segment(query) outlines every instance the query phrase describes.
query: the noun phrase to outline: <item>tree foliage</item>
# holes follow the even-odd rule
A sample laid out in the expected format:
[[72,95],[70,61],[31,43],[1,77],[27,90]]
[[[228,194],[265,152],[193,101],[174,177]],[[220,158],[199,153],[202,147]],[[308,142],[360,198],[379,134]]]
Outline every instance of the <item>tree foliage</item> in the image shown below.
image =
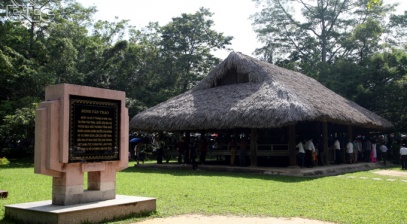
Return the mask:
[[407,85],[407,54],[404,50],[392,49],[390,52],[376,53],[369,58],[366,63],[363,79],[358,86],[356,100],[366,107],[371,108],[379,114],[393,122],[396,126],[397,130],[407,131],[407,119],[406,115],[407,109],[405,103],[407,99],[407,93],[406,89]]
[[[376,47],[374,42],[381,31],[378,26],[384,17],[392,8],[392,6],[384,5],[368,9],[365,1],[361,0],[323,0],[319,1],[297,0],[254,0],[261,9],[261,11],[252,16],[254,26],[260,41],[263,42],[265,47],[258,49],[256,53],[260,55],[263,53],[271,54],[262,57],[273,58],[274,62],[288,58],[292,61],[297,61],[308,64],[331,63],[337,58],[363,52],[366,48],[370,49]],[[364,36],[360,34],[367,29],[372,29],[373,33],[364,33],[369,36]],[[362,43],[363,47],[359,44],[354,45],[355,40]],[[367,44],[373,44],[373,46],[367,46]]]
[[215,65],[219,63],[219,59],[215,58],[211,53],[211,50],[225,49],[226,46],[231,44],[232,37],[225,37],[222,33],[218,33],[211,29],[214,22],[207,18],[213,15],[208,9],[202,8],[195,14],[182,14],[181,17],[176,17],[168,24],[161,28],[162,38],[160,44],[162,48],[163,55],[166,59],[165,64],[168,78],[167,82],[175,82],[173,90],[175,95],[184,92],[189,89],[206,74]]
[[[42,4],[52,9],[53,21],[30,21],[28,17],[16,22],[10,17],[3,17],[0,22],[0,82],[2,87],[0,91],[0,154],[2,148],[16,145],[24,142],[33,145],[34,113],[37,103],[43,100],[45,86],[54,84],[68,83],[126,91],[126,102],[131,116],[144,109],[152,106],[189,89],[220,61],[212,55],[212,51],[227,48],[232,38],[224,35],[213,30],[212,13],[207,9],[202,8],[193,14],[183,14],[164,26],[152,21],[147,27],[138,29],[130,25],[128,20],[93,21],[92,17],[96,11],[95,7],[84,7],[74,0],[61,0],[53,1],[39,0],[34,4]],[[0,13],[10,4],[23,4],[27,2],[16,0],[0,2]]]
[[404,14],[400,15],[391,15],[390,17],[389,30],[390,31],[389,35],[386,40],[389,45],[402,46],[406,46],[407,42],[407,11],[405,11]]
[[381,0],[369,0],[367,4],[367,6],[370,10],[370,8],[374,8],[375,6],[379,6],[383,4],[383,1]]

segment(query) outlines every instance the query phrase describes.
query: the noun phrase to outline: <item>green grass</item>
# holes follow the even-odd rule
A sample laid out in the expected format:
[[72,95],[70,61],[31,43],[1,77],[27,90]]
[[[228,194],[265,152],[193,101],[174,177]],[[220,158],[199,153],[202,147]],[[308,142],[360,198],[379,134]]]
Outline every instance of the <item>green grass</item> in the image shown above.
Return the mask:
[[[165,217],[184,214],[224,215],[229,214],[244,216],[298,217],[322,220],[340,223],[407,223],[407,183],[402,181],[407,178],[397,177],[387,177],[375,174],[371,171],[358,172],[339,176],[318,178],[307,178],[212,172],[185,170],[145,169],[131,166],[135,163],[131,163],[129,168],[117,174],[117,194],[139,196],[153,197],[157,198],[157,211],[149,216],[133,217],[111,223],[129,223],[152,217]],[[0,189],[9,191],[9,198],[0,201],[0,220],[4,215],[4,205],[11,204],[51,199],[51,177],[35,174],[31,163],[12,161],[9,166],[0,168]],[[397,180],[391,181],[386,181],[390,178]],[[372,178],[383,178],[376,181]]]

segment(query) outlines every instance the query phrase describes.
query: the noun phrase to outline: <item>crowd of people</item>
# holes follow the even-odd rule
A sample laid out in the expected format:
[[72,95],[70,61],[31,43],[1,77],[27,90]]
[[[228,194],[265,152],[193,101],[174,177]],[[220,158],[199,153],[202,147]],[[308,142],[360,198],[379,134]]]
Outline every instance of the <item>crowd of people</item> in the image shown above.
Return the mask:
[[[334,138],[329,141],[328,148],[329,158],[334,160],[334,164],[369,162],[373,163],[380,162],[387,166],[388,155],[390,143],[382,136],[368,138],[363,136],[360,136],[348,142],[342,138]],[[182,165],[191,164],[194,170],[198,168],[198,164],[205,165],[208,149],[217,150],[221,148],[217,138],[208,139],[199,137],[192,137],[188,139],[182,136],[177,138],[165,139],[161,136],[157,135],[149,143],[152,147],[156,155],[157,163],[162,164],[164,159],[168,162],[170,158],[165,153],[169,140],[177,152],[178,163]],[[300,139],[296,146],[298,151],[297,156],[297,163],[301,168],[306,167],[311,168],[315,166],[323,166],[327,164],[325,152],[322,139],[314,138],[313,137]],[[228,142],[222,142],[222,148],[227,144],[227,149],[230,153],[230,165],[233,166],[237,164],[241,166],[247,166],[248,140],[246,136],[238,137],[231,136]],[[401,166],[403,170],[407,170],[407,138],[399,141],[400,147],[399,151]],[[133,153],[137,164],[144,162],[146,145],[141,142],[134,146]],[[240,158],[236,161],[236,157]]]
[[[209,148],[216,150],[220,149],[219,143],[217,139],[213,139],[209,145],[208,141],[204,138],[197,140],[190,140],[187,145],[185,138],[181,137],[177,145],[178,157],[178,163],[183,165],[188,164],[192,164],[192,168],[195,170],[198,166],[198,163],[205,166],[206,160],[207,152]],[[228,144],[228,149],[230,152],[230,165],[233,166],[235,165],[235,160],[237,155],[239,155],[239,166],[246,166],[247,146],[247,142],[246,138],[240,138],[238,143],[235,138],[231,138]],[[199,158],[199,161],[196,160]]]
[[[387,165],[387,160],[389,148],[387,147],[385,139],[381,137],[373,138],[358,137],[351,141],[342,141],[338,138],[334,139],[332,144],[330,144],[328,149],[331,150],[335,164],[339,165],[343,163],[351,164],[361,162],[370,162],[374,163],[382,161],[383,165]],[[321,139],[317,140],[315,145],[312,137],[307,140],[301,139],[296,146],[298,151],[297,156],[297,164],[301,167],[308,167],[310,168],[316,165],[319,165],[323,166],[326,162],[325,157],[324,147]],[[406,156],[401,156],[401,162],[407,155],[407,149],[407,148],[400,151],[400,155],[406,155]]]
[[[172,151],[172,154],[176,149],[177,155],[176,154],[177,160],[180,165],[190,164],[194,170],[198,168],[198,164],[205,166],[208,150],[216,151],[221,149],[221,143],[223,150],[226,145],[228,151],[230,152],[230,156],[226,156],[230,159],[230,165],[233,166],[237,164],[241,166],[247,166],[247,152],[248,148],[247,137],[234,137],[224,138],[224,135],[220,138],[214,137],[190,136],[188,139],[184,136],[177,136],[178,140],[171,138],[158,135],[152,137],[150,145],[151,145],[156,156],[158,165],[162,163],[164,158],[167,162],[169,161],[168,151]],[[141,155],[137,149],[141,146],[136,145],[134,150],[137,155]],[[217,160],[222,160],[222,156],[217,155]],[[138,161],[140,157],[136,156],[136,160]],[[239,160],[235,161],[238,156]],[[218,142],[222,139],[222,143]]]
[[301,168],[306,167],[311,168],[318,164],[322,166],[323,164],[324,166],[324,149],[319,141],[315,144],[318,146],[315,146],[315,145],[312,138],[307,139],[309,140],[300,140],[296,147],[298,149],[297,158],[297,163]]

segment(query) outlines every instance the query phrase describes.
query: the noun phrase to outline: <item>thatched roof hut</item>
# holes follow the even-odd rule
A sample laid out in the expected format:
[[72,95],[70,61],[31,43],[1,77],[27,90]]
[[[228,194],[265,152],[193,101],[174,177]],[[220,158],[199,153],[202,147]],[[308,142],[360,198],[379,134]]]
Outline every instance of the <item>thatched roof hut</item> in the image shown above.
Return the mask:
[[342,97],[308,76],[267,63],[239,53],[232,52],[225,60],[216,67],[199,83],[191,90],[144,111],[138,114],[131,120],[130,127],[134,129],[148,131],[165,131],[208,130],[242,128],[273,128],[291,125],[303,121],[319,121],[350,125],[363,128],[385,130],[394,127],[391,123],[385,119],[353,102]]

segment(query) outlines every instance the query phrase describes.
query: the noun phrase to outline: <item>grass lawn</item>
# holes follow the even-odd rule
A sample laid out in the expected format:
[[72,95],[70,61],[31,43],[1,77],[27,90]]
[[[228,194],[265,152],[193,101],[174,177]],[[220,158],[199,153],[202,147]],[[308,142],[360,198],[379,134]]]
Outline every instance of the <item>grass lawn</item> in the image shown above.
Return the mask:
[[[186,170],[169,170],[161,169],[153,170],[133,167],[134,163],[130,163],[129,168],[117,174],[117,194],[139,196],[153,197],[157,198],[157,211],[147,217],[135,217],[111,223],[129,223],[152,217],[165,217],[184,214],[225,215],[230,214],[242,216],[298,217],[322,220],[340,223],[398,223],[407,223],[407,182],[405,177],[388,177],[375,174],[371,171],[358,172],[339,176],[316,178],[291,177],[213,172]],[[11,165],[0,167],[0,189],[9,191],[9,195],[7,199],[0,200],[0,223],[8,223],[4,219],[4,205],[51,199],[51,177],[34,174],[32,162],[11,160]]]

